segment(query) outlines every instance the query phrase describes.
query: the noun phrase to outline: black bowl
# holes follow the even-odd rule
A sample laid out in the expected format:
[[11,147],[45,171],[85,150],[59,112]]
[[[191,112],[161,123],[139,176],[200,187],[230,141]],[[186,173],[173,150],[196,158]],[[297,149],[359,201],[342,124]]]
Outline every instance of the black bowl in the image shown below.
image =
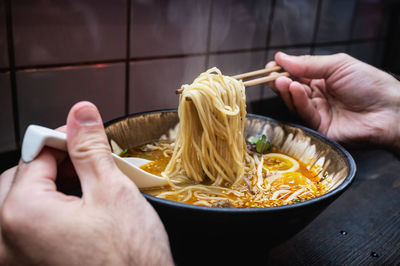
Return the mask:
[[[277,207],[237,209],[239,208],[214,208],[190,205],[158,198],[144,193],[146,198],[156,210],[164,224],[170,239],[171,247],[176,263],[182,265],[205,265],[256,263],[263,262],[268,254],[268,249],[279,244],[288,239],[306,226],[349,187],[355,176],[356,166],[352,157],[346,150],[336,143],[317,132],[298,125],[285,123],[263,116],[247,114],[245,130],[245,136],[253,136],[266,134],[275,146],[279,149],[304,161],[311,160],[322,167],[321,174],[327,173],[326,180],[330,180],[330,191],[322,196],[304,202]],[[159,138],[178,123],[178,117],[175,110],[164,110],[135,114],[110,121],[105,126],[108,138],[114,140],[123,148],[128,148],[146,143]]]

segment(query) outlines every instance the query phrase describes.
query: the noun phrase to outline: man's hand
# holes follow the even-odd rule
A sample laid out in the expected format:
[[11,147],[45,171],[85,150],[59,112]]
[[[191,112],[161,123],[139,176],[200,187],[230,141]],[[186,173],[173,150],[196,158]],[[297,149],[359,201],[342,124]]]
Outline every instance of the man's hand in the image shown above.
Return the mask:
[[82,102],[75,105],[70,111],[67,122],[67,141],[69,155],[82,187],[82,197],[69,196],[57,191],[55,181],[59,165],[67,154],[46,147],[35,160],[26,164],[21,161],[18,166],[3,173],[0,178],[0,223],[2,235],[0,246],[0,265],[169,265],[173,264],[166,232],[157,214],[132,182],[120,172],[113,161],[100,116],[95,106],[87,102]]
[[387,147],[400,151],[400,83],[388,74],[345,54],[340,54],[325,56],[290,56],[283,53],[277,53],[274,61],[267,64],[267,68],[278,64],[294,76],[296,80],[286,77],[279,77],[271,86],[282,98],[290,110],[297,113],[311,127],[339,142],[351,145],[369,144]]

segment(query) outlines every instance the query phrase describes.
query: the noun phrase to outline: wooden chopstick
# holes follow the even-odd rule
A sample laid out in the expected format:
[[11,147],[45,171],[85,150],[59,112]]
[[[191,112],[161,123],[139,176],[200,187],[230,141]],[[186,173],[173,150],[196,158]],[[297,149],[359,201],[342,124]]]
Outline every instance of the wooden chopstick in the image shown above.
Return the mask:
[[[233,77],[233,78],[242,80],[247,78],[251,78],[256,76],[268,74],[273,72],[277,72],[283,69],[279,66],[274,66],[276,67],[272,67],[258,70],[245,73],[234,76]],[[247,81],[244,81],[243,83],[245,87],[249,87],[258,85],[272,81],[282,76],[289,76],[291,75],[287,72],[280,72],[282,73],[278,73],[264,77],[251,80]]]
[[239,80],[261,75],[268,74],[268,73],[280,71],[282,68],[279,66],[274,66],[276,67],[266,68],[262,69],[245,73],[240,74],[233,76],[232,77]]
[[266,77],[255,79],[243,82],[243,83],[246,88],[249,87],[258,85],[272,81],[282,76],[289,76],[291,75],[287,72],[281,72],[283,73],[278,73],[271,75],[270,75]]
[[[238,80],[242,80],[248,78],[255,77],[260,75],[264,75],[269,73],[276,72],[282,70],[282,67],[278,66],[274,66],[274,67],[267,68],[249,72],[244,73],[233,76],[232,77]],[[258,85],[272,81],[282,76],[289,76],[291,75],[287,72],[282,72],[264,77],[259,78],[246,81],[242,82],[246,88],[249,87]],[[183,88],[181,88],[176,90],[176,94],[180,94],[183,92]]]

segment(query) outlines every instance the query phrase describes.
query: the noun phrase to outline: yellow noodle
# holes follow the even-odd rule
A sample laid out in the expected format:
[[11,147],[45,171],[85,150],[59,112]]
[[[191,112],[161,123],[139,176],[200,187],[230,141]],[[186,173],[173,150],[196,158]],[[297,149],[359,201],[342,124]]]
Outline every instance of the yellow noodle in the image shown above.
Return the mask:
[[225,182],[232,184],[240,182],[244,174],[244,159],[246,155],[246,144],[243,136],[246,111],[246,100],[243,82],[224,75],[215,67],[201,74],[191,85],[182,85],[183,91],[180,97],[178,112],[180,122],[173,154],[169,163],[162,175],[172,179],[177,175],[187,177],[187,181],[192,181],[198,184],[210,181],[214,186],[219,186]]

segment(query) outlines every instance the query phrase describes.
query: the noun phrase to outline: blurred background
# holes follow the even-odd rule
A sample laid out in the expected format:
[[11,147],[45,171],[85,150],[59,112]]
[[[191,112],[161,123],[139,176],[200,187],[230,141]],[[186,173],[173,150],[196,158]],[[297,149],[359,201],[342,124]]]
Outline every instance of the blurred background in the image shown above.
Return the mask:
[[[220,68],[224,74],[232,75],[262,68],[272,59],[277,51],[284,51],[290,54],[329,54],[344,52],[384,70],[400,74],[400,1],[368,0],[115,0],[111,1],[89,0],[0,0],[0,140],[0,160],[7,165],[15,162],[26,126],[33,123],[54,128],[64,124],[70,107],[79,100],[89,100],[97,105],[105,121],[132,113],[168,108],[177,108],[178,96],[173,92],[184,83],[191,83],[198,74],[213,66]],[[248,112],[272,116],[282,111],[276,108],[282,103],[266,85],[247,90]]]

